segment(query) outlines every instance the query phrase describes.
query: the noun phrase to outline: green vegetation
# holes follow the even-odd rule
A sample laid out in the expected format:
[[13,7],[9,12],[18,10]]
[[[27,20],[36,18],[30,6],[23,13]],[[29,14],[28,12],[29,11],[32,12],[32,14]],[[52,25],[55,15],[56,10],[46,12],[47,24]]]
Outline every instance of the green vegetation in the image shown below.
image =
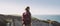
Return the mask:
[[30,18],[33,20],[40,20],[34,17]]

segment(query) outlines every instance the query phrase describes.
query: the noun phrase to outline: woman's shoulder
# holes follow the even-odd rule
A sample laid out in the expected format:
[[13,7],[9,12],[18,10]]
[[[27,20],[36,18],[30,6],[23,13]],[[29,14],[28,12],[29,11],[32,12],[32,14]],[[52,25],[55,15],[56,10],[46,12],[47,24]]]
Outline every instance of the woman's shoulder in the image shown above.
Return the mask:
[[23,15],[26,15],[26,12],[24,12]]

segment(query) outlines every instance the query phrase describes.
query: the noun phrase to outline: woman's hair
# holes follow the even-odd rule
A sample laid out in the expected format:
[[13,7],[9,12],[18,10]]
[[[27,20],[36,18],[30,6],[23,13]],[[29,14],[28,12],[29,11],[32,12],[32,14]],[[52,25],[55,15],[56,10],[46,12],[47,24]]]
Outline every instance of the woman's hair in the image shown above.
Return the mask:
[[30,8],[28,5],[25,10],[31,9]]

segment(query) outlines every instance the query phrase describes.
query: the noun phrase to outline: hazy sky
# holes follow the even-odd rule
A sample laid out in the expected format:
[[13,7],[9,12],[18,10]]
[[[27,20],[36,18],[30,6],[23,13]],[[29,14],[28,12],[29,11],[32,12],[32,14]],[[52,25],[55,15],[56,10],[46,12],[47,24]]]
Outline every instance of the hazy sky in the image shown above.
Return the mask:
[[46,15],[59,14],[60,16],[60,0],[0,0],[0,14],[17,14],[22,15],[22,13],[23,13],[25,8],[28,6],[30,6],[31,11],[32,15]]

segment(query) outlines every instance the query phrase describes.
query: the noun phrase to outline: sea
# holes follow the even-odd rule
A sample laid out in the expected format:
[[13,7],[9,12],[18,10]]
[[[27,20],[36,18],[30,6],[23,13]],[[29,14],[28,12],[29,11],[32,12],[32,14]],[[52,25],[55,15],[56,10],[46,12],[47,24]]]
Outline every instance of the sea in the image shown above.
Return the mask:
[[33,17],[34,17],[41,20],[47,20],[56,21],[60,23],[60,15],[33,15]]

